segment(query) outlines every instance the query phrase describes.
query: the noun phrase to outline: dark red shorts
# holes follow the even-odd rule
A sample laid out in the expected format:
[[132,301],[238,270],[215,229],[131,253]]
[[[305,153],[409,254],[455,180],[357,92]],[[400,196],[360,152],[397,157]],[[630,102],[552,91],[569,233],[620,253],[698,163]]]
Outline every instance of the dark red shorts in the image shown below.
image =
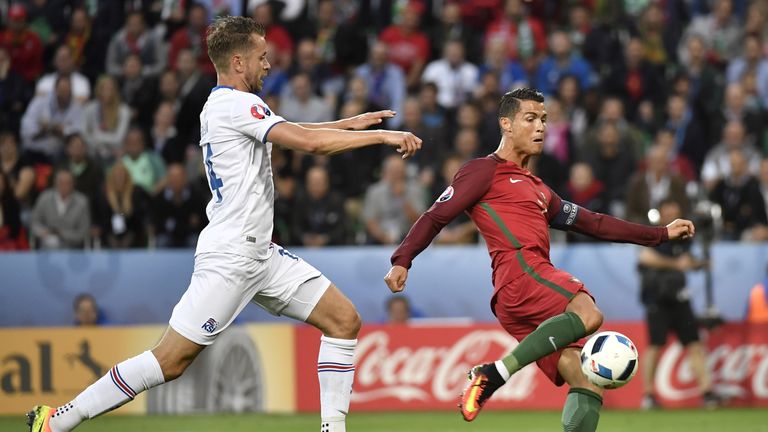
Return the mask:
[[[548,262],[533,266],[530,271],[519,274],[509,282],[501,282],[491,302],[492,310],[504,329],[519,341],[535,330],[542,322],[554,316],[564,313],[569,301],[579,292],[584,292],[591,296],[581,281],[567,272],[557,269]],[[560,386],[565,383],[558,371],[557,366],[562,350],[537,360],[537,365],[554,384]],[[585,339],[582,339],[568,346],[580,349],[584,345]]]

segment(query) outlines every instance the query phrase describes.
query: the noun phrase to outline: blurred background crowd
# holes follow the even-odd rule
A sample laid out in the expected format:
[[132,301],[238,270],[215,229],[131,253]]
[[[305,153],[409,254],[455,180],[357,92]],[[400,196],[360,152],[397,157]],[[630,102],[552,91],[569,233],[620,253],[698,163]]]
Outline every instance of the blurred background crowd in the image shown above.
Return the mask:
[[[721,240],[768,241],[768,0],[447,0],[26,0],[0,4],[0,250],[75,248],[143,248],[194,247],[198,232],[206,225],[205,206],[210,197],[199,145],[199,114],[216,79],[205,45],[206,26],[219,15],[248,15],[265,25],[271,71],[260,94],[273,111],[295,122],[322,122],[384,108],[398,111],[383,127],[412,132],[424,140],[423,150],[407,162],[383,145],[327,158],[274,149],[272,154],[276,191],[274,241],[287,245],[397,244],[465,161],[492,153],[500,141],[496,110],[502,93],[524,85],[539,88],[547,97],[548,130],[543,153],[530,168],[564,198],[586,207],[642,223],[658,223],[658,203],[670,198],[678,202],[686,215],[706,214]],[[474,225],[465,217],[452,222],[436,239],[441,244],[477,243]],[[556,241],[589,241],[577,236],[561,236]]]

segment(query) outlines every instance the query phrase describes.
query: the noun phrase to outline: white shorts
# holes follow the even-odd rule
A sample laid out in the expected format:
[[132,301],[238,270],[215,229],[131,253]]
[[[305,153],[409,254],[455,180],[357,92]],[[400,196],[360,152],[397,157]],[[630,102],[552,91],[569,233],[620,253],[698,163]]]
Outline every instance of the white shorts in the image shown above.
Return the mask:
[[300,258],[274,243],[270,248],[273,253],[264,261],[231,254],[206,253],[196,256],[194,270],[189,287],[173,310],[169,323],[172,328],[186,338],[200,345],[210,345],[219,333],[228,327],[247,304],[252,301],[274,315],[283,315],[302,321],[307,319],[321,297],[330,286],[330,282],[322,273]]

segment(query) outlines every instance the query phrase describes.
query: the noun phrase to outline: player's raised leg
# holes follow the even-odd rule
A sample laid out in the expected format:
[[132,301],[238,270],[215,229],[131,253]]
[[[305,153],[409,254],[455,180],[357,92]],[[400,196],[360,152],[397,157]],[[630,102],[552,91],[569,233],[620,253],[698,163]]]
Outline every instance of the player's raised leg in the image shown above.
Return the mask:
[[32,432],[68,432],[84,421],[115,409],[132,400],[141,392],[179,377],[204,347],[188,340],[169,327],[161,340],[156,347],[139,355],[124,361],[112,367],[107,374],[88,387],[72,401],[56,409],[45,406],[37,406],[28,415],[28,423]]
[[564,432],[593,432],[597,429],[602,403],[603,390],[589,382],[581,370],[580,350],[575,348],[565,348],[561,354],[557,367],[559,373],[570,387],[562,413],[562,423]]
[[331,284],[322,296],[306,321],[323,332],[318,357],[318,378],[320,386],[321,418],[321,432],[345,432],[345,420],[349,407],[355,368],[353,359],[361,320],[353,304],[338,288]]
[[603,316],[590,296],[582,291],[578,291],[568,304],[564,313],[552,317],[544,321],[532,332],[522,339],[509,355],[495,362],[477,366],[470,373],[470,382],[462,394],[460,408],[465,420],[472,421],[490,396],[515,373],[527,365],[566,347],[598,329],[602,323]]

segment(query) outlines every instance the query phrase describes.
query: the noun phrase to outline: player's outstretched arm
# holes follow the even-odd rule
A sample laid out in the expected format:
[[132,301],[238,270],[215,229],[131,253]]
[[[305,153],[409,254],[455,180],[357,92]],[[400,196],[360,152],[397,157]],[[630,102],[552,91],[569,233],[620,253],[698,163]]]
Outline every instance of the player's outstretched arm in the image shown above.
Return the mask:
[[351,117],[330,122],[314,123],[299,123],[299,125],[309,129],[319,129],[323,128],[330,129],[357,130],[364,130],[369,128],[369,127],[381,124],[384,120],[395,116],[397,112],[390,110],[381,110],[383,111],[368,112]]
[[666,227],[657,227],[633,223],[605,214],[597,213],[563,200],[553,192],[547,211],[550,226],[556,229],[576,232],[604,240],[623,243],[632,243],[645,246],[655,246],[668,240],[672,240],[690,238],[694,233],[694,225],[689,221],[680,219],[672,222]]
[[380,130],[368,131],[352,131],[332,129],[310,129],[291,122],[282,122],[274,125],[268,134],[268,140],[283,147],[315,154],[330,155],[376,144],[384,144],[394,147],[406,158],[411,156],[421,148],[422,140],[408,132]]

